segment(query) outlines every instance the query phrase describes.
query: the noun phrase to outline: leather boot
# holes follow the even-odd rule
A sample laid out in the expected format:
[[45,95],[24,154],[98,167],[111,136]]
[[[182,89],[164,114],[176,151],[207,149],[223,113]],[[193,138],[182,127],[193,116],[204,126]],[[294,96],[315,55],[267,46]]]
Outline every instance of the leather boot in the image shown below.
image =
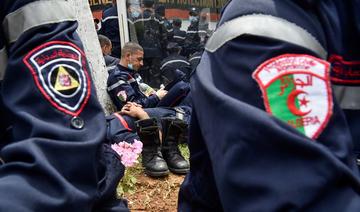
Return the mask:
[[181,153],[178,147],[178,141],[179,137],[184,131],[187,127],[186,123],[178,119],[174,119],[166,118],[162,120],[163,134],[163,142],[161,150],[169,168],[172,173],[179,174],[186,174],[189,170],[190,167],[188,162],[184,158]]
[[152,119],[148,119],[137,121],[136,124],[137,132],[143,144],[142,157],[142,164],[145,169],[146,174],[152,177],[160,177],[165,176],[169,174],[168,166],[163,158],[161,151],[159,135],[159,128],[156,119],[150,118]]

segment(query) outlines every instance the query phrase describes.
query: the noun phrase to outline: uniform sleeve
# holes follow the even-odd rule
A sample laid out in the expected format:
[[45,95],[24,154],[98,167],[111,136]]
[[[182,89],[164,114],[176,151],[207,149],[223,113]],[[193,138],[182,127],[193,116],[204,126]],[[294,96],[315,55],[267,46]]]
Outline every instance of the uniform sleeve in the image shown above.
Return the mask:
[[[313,22],[304,23],[294,22],[287,16],[275,16],[276,13],[263,16],[257,11],[248,15],[237,15],[240,5],[239,1],[232,1],[226,9],[222,21],[225,28],[219,27],[208,42],[206,50],[191,82],[194,117],[191,124],[190,149],[191,170],[184,181],[179,194],[179,211],[206,211],[210,209],[218,211],[301,211],[305,210],[316,211],[358,211],[360,206],[358,173],[351,150],[351,137],[342,113],[332,96],[328,77],[320,79],[309,73],[325,73],[327,62],[322,59],[326,57],[313,39],[321,40],[321,36],[315,33],[308,37],[304,35],[312,31]],[[310,101],[310,87],[320,92],[320,86],[323,93]],[[304,100],[295,107],[293,97],[303,91],[309,92],[296,99]],[[311,117],[319,118],[319,122],[308,122],[304,120]],[[316,81],[296,80],[307,75]],[[281,24],[286,23],[286,33],[282,35]],[[280,11],[298,11],[297,7]],[[309,132],[310,128],[319,133],[315,135]],[[292,40],[297,36],[303,34],[302,39]],[[319,64],[322,68],[314,70],[315,64]],[[274,23],[281,19],[279,26]],[[243,28],[250,31],[242,33]],[[301,72],[294,71],[301,67]],[[278,72],[286,74],[278,76]],[[306,61],[312,62],[306,66]],[[305,32],[299,28],[306,28]],[[273,31],[275,26],[280,27]],[[292,34],[290,29],[297,33]],[[300,58],[306,59],[299,62]],[[282,93],[282,89],[288,93]]]
[[77,24],[71,4],[66,1],[0,1],[0,18],[7,48],[8,60],[2,85],[1,94],[4,109],[9,119],[0,118],[2,122],[6,122],[12,127],[10,144],[2,148],[0,154],[5,163],[0,168],[0,211],[72,211],[76,210],[90,211],[97,199],[97,181],[97,152],[105,136],[105,117],[97,100],[90,73],[80,40],[76,32]]
[[152,95],[148,97],[137,92],[128,81],[128,75],[126,74],[120,73],[115,71],[110,74],[108,81],[108,87],[107,89],[110,96],[119,111],[128,101],[133,102],[135,102],[141,105],[146,108],[149,107],[155,107],[158,102],[159,102],[159,99],[156,95]]

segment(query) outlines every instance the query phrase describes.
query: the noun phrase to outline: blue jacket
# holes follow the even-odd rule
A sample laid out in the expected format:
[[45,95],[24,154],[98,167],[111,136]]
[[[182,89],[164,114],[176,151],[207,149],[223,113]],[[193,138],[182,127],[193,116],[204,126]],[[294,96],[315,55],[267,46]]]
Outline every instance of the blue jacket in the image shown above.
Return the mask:
[[[191,80],[193,107],[192,120],[190,130],[190,172],[186,177],[179,192],[179,211],[347,211],[351,212],[360,210],[360,183],[352,147],[352,138],[342,111],[333,96],[329,78],[330,65],[326,60],[337,48],[337,53],[350,60],[356,60],[359,50],[359,41],[351,38],[359,37],[358,22],[353,19],[358,16],[359,6],[358,1],[317,1],[318,5],[306,10],[290,0],[233,0],[223,10],[221,19],[216,30],[208,42],[200,63]],[[316,106],[311,108],[312,112],[328,114],[323,121],[310,123],[307,116],[312,103],[319,104],[325,99],[324,107]],[[310,93],[301,93],[306,88],[318,89],[323,93],[309,103]],[[299,129],[300,127],[317,126],[317,134],[310,136]],[[289,111],[295,115],[296,122],[283,119],[283,115]],[[311,72],[325,76],[321,78],[309,75],[307,79],[296,78]],[[273,101],[274,97],[284,96],[281,89],[289,94],[286,98]],[[298,106],[293,105],[294,95],[298,96],[301,102]],[[277,76],[277,72],[286,74]],[[351,21],[344,17],[352,17]],[[274,81],[267,81],[276,77]],[[316,80],[319,84],[314,86]]]
[[148,97],[140,91],[139,83],[136,79],[136,74],[134,71],[122,66],[122,65],[118,64],[114,69],[110,70],[109,76],[107,82],[107,90],[113,102],[119,111],[124,106],[127,101],[135,102],[141,105],[146,108],[151,107],[155,107],[159,101],[159,99],[156,95],[152,95]]
[[118,14],[117,10],[117,6],[115,5],[103,11],[103,13],[101,23],[101,27],[99,31],[99,34],[105,35],[107,37],[111,40],[113,48],[112,51],[112,56],[117,57],[115,58],[120,58],[121,54],[121,46],[119,30]]
[[[103,149],[102,144],[105,140],[105,130],[106,126],[105,117],[96,97],[95,89],[92,83],[90,72],[80,39],[76,32],[77,26],[76,18],[72,11],[72,4],[66,1],[52,1],[15,0],[0,2],[0,20],[3,24],[0,29],[0,65],[1,81],[0,102],[1,137],[6,139],[0,141],[0,157],[5,163],[0,166],[0,211],[98,211],[107,210],[128,211],[125,202],[120,202],[116,199],[112,190],[108,190],[110,179],[104,170],[108,168],[103,161],[114,156],[114,152],[108,149]],[[125,170],[119,161],[113,160],[112,168],[117,168],[120,174]],[[115,180],[119,181],[119,176],[115,176]]]

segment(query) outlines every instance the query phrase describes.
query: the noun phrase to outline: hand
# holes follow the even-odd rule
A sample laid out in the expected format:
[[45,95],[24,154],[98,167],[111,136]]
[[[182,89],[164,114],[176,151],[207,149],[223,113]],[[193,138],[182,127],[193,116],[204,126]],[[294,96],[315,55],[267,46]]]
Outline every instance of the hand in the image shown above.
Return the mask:
[[156,94],[160,100],[161,99],[167,94],[167,91],[162,89],[159,89],[156,93]]
[[124,105],[122,109],[119,114],[126,115],[136,118],[140,120],[144,119],[148,119],[149,117],[147,113],[143,110],[141,106],[137,106],[138,104],[132,102],[128,102],[125,106]]

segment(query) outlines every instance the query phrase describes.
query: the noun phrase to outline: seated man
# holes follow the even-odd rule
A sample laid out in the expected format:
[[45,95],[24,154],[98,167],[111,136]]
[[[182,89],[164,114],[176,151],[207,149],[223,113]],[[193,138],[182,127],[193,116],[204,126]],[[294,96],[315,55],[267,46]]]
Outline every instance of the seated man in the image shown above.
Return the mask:
[[[181,136],[187,133],[187,127],[190,120],[191,108],[186,106],[181,106],[173,109],[171,108],[150,108],[144,109],[135,103],[127,103],[120,112],[123,116],[116,113],[114,115],[121,119],[123,123],[126,123],[127,129],[135,132],[135,127],[143,144],[142,159],[142,163],[145,169],[146,174],[153,177],[159,177],[168,175],[170,169],[171,172],[178,174],[186,174],[189,170],[189,164],[182,156],[178,147]],[[161,139],[159,136],[159,129],[160,125],[162,130]],[[132,117],[141,121],[134,122],[134,119],[129,118]],[[111,130],[114,132],[117,130]]]
[[[110,71],[109,77],[107,83],[107,90],[113,102],[119,111],[128,102],[134,102],[145,108],[151,108],[160,106],[163,107],[175,107],[185,97],[190,90],[189,84],[183,81],[184,77],[181,77],[181,71],[174,77],[167,77],[172,79],[166,81],[166,76],[172,76],[172,72],[163,73],[166,86],[165,89],[160,89],[156,92],[151,92],[148,97],[145,93],[146,93],[148,85],[142,82],[141,77],[135,72],[142,66],[143,52],[142,47],[135,43],[126,43],[122,50],[122,57],[119,64],[114,69]],[[171,69],[172,71],[176,70]]]
[[160,69],[162,76],[168,72],[172,72],[177,69],[181,71],[187,75],[187,76],[190,75],[191,69],[191,65],[188,60],[184,57],[180,55],[180,53],[182,49],[180,45],[174,42],[170,42],[167,46],[167,51],[169,52],[169,56],[165,58],[161,61],[161,64]]
[[105,62],[106,67],[108,70],[112,68],[118,64],[119,63],[119,59],[115,57],[110,56],[112,49],[112,43],[110,39],[103,35],[98,35],[98,38],[102,52]]
[[107,82],[107,90],[113,102],[119,111],[128,101],[135,102],[146,108],[155,107],[164,96],[166,95],[167,91],[160,89],[155,93],[147,97],[141,90],[139,83],[141,83],[141,78],[136,72],[142,67],[143,63],[143,59],[144,53],[143,48],[139,45],[135,43],[130,42],[125,44],[122,50],[121,58],[119,63],[114,69],[110,70],[109,75]]

